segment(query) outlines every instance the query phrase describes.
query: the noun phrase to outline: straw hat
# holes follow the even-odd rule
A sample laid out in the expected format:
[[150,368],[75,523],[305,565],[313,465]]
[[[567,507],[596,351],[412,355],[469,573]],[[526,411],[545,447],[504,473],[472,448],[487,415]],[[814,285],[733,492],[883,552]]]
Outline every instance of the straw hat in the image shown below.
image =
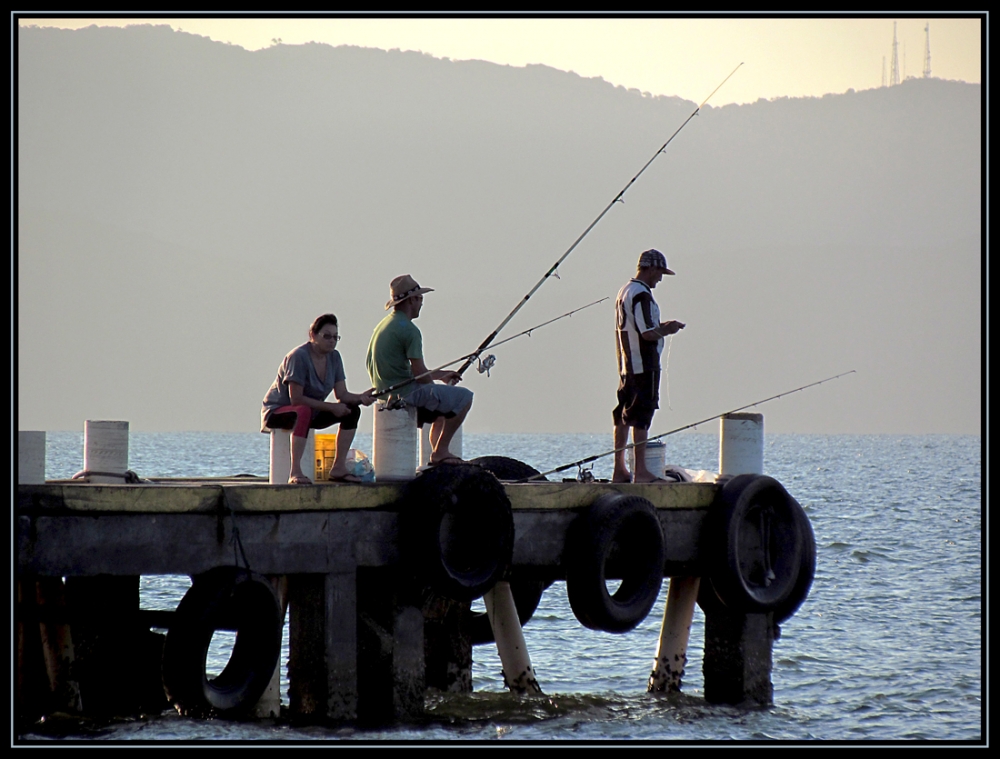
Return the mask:
[[386,310],[398,304],[411,297],[433,291],[433,288],[420,287],[416,281],[409,274],[399,276],[393,279],[390,284],[390,289],[391,297],[385,307]]

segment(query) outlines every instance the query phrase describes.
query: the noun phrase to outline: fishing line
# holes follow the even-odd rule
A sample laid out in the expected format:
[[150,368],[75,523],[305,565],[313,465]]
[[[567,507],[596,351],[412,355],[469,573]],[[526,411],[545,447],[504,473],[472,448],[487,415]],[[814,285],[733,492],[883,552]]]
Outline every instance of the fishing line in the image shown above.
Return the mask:
[[[815,382],[760,400],[745,405],[672,430],[668,432],[646,438],[647,443],[700,425],[718,418],[769,402],[776,399],[828,382],[855,372],[857,370],[851,370],[828,378]],[[518,480],[516,482],[527,482],[569,469],[573,467],[579,467],[582,471],[582,465],[616,453],[634,448],[636,443],[632,443],[625,446],[579,460],[563,466]]]
[[499,333],[542,285],[548,277],[554,275],[559,278],[557,271],[558,267],[616,203],[623,202],[624,195],[657,157],[663,152],[674,138],[701,109],[708,101],[743,64],[742,61],[685,120],[661,147],[644,165],[639,171],[612,200],[522,299],[498,326],[482,343],[475,352],[468,356],[465,364],[457,370],[459,375],[463,374],[479,354],[489,346]]
[[670,358],[670,351],[672,344],[673,333],[668,338],[668,345],[665,366],[666,387],[667,391],[668,410],[672,411],[672,406],[670,400],[669,364]]
[[[456,363],[468,359],[470,364],[473,360],[478,360],[483,348],[479,348],[476,352],[464,355],[405,381],[391,386],[373,395],[377,397],[388,395],[397,390]],[[526,335],[530,337],[531,333],[558,320],[571,316],[578,312],[606,301],[610,297],[605,297],[551,319],[507,338],[494,344],[494,348],[498,347],[519,337]],[[491,353],[479,361],[479,372],[488,374],[495,363],[495,357]]]

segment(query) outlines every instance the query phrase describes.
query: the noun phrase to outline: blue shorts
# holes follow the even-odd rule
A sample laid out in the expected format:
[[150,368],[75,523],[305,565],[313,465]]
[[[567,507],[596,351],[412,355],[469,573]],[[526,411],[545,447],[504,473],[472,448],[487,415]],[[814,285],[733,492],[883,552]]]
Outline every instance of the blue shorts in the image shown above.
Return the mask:
[[418,426],[422,427],[425,422],[431,422],[439,416],[453,417],[467,407],[473,399],[473,392],[465,388],[437,383],[421,384],[404,397],[405,405],[416,407],[418,411]]

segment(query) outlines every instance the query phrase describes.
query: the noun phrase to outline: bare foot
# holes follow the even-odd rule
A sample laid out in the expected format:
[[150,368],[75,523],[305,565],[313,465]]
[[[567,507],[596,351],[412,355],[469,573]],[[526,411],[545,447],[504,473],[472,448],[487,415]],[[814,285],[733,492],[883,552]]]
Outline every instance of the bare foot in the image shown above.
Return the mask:
[[302,485],[306,485],[313,484],[311,480],[303,474],[299,475],[290,475],[288,480],[288,484]]
[[611,483],[630,483],[632,480],[630,473],[627,471],[621,472],[615,471],[612,478]]

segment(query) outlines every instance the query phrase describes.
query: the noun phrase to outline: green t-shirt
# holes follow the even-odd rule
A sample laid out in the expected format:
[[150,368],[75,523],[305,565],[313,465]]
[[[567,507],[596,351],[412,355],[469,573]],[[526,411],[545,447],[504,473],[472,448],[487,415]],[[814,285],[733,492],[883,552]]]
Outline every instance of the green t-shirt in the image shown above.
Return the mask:
[[[374,330],[369,346],[366,361],[369,377],[373,386],[379,391],[414,378],[409,359],[422,359],[422,338],[419,330],[408,316],[399,311],[394,310],[383,319]],[[419,384],[414,382],[398,389],[398,395],[405,396],[414,390]]]

